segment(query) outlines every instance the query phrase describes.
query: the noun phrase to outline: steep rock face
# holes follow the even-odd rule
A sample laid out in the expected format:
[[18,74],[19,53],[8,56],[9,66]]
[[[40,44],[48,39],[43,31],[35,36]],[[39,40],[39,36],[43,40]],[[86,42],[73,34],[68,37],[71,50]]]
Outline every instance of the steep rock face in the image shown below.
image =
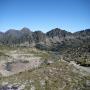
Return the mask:
[[12,29],[8,30],[6,33],[5,31],[5,36],[11,36],[16,37],[20,37],[21,35],[20,31]]
[[90,29],[86,29],[86,30],[79,31],[74,33],[75,36],[81,37],[85,37],[90,36]]
[[21,35],[20,31],[12,29],[8,30],[8,31],[4,33],[4,38],[3,36],[4,42],[4,44],[9,45],[15,44],[19,43],[19,39],[21,36]]
[[33,32],[28,28],[25,27],[20,30],[22,33],[28,33]]
[[60,43],[60,42],[65,40],[68,35],[69,37],[73,34],[64,30],[58,29],[60,28],[56,28],[52,30],[46,33],[46,35],[50,38],[51,42],[56,43]]
[[47,31],[47,36],[52,37],[52,38],[56,36],[60,37],[58,38],[65,37],[68,35],[71,35],[71,33],[64,30],[58,29],[60,28],[56,28],[52,30],[48,32]]
[[46,39],[46,35],[42,32],[40,31],[36,31],[34,32],[33,33],[33,38],[36,44],[37,43],[41,42],[45,43]]
[[2,37],[4,33],[0,32],[0,37],[1,39],[1,35]]
[[20,30],[20,31],[22,35],[20,38],[22,40],[22,44],[24,42],[28,42],[30,45],[33,41],[33,32],[29,29],[25,27]]
[[3,44],[8,45],[14,45],[12,44],[16,45],[14,44],[20,44],[26,42],[31,43],[33,40],[32,36],[32,32],[27,28],[22,28],[24,29],[19,30],[21,31],[17,30],[11,29],[7,31],[3,34]]
[[4,33],[0,32],[0,44],[4,43],[3,42],[3,39]]

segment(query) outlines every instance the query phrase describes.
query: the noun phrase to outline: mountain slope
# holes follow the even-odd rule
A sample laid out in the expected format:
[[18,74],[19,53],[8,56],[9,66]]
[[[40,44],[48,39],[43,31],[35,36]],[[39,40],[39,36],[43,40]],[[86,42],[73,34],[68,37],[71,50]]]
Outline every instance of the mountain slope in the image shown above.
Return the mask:
[[42,31],[38,31],[32,32],[30,29],[26,28],[22,28],[20,31],[18,30],[11,29],[4,33],[0,32],[0,44],[5,45],[14,46],[35,47],[42,50],[48,50],[58,52],[60,52],[62,56],[63,54],[64,59],[68,61],[72,61],[73,60],[82,65],[88,65],[89,67],[90,63],[90,29],[88,29],[80,31],[74,33],[68,32],[64,30],[62,30],[58,28],[56,28],[46,33],[40,32]]

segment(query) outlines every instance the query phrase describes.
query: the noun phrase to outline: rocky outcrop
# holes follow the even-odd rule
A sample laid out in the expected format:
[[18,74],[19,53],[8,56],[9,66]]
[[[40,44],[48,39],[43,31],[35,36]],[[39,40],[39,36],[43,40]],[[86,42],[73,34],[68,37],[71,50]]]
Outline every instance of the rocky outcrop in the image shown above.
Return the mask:
[[80,31],[73,33],[63,30],[62,30],[58,28],[56,28],[46,33],[40,32],[42,31],[37,31],[33,32],[29,29],[25,27],[25,28],[20,29],[22,30],[17,30],[11,29],[7,31],[4,33],[0,32],[0,44],[8,45],[13,46],[18,46],[16,45],[21,46],[26,46],[24,45],[29,46],[31,45],[34,46],[32,45],[36,46],[40,44],[41,46],[45,46],[46,44],[46,48],[48,45],[50,49],[51,47],[52,49],[56,47],[60,47],[65,46],[65,47],[70,46],[79,46],[85,43],[86,42],[88,42],[88,45],[89,43],[88,41],[90,40],[90,29],[88,29]]

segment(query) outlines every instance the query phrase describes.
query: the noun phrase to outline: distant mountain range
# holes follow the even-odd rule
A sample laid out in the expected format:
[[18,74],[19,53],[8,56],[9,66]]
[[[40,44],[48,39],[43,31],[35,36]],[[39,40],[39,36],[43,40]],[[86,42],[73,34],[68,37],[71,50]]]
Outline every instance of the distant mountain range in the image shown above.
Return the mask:
[[80,43],[83,41],[81,40],[89,39],[90,37],[90,29],[88,29],[80,31],[73,33],[63,30],[62,30],[58,28],[56,28],[46,33],[40,32],[42,31],[38,31],[32,32],[30,29],[26,28],[22,28],[21,30],[17,30],[11,29],[5,32],[6,33],[0,32],[0,44],[14,46],[35,46],[39,44],[42,45],[51,46],[49,47],[53,46],[51,45],[62,44],[68,41],[74,41],[72,42],[76,41]]
[[62,30],[58,28],[56,28],[46,33],[41,32],[43,31],[38,31],[32,32],[30,29],[26,28],[22,28],[21,30],[17,30],[11,29],[5,32],[6,33],[0,32],[0,45],[8,45],[14,47],[22,47],[20,46],[25,47],[35,47],[42,50],[46,50],[58,52],[62,55],[63,55],[64,60],[70,61],[73,60],[82,65],[90,65],[90,29],[88,29],[80,31],[73,33],[63,30]]

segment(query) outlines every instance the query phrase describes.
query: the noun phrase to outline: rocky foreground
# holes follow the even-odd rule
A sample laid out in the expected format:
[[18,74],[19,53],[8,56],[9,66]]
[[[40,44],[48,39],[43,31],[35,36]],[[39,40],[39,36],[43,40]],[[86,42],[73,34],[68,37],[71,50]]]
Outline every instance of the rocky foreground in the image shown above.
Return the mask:
[[65,61],[60,54],[56,55],[57,54],[50,51],[43,51],[33,48],[17,48],[3,47],[5,48],[1,48],[0,53],[0,90],[90,90],[90,71],[88,67],[87,68],[76,64],[76,63],[72,61],[70,62]]

